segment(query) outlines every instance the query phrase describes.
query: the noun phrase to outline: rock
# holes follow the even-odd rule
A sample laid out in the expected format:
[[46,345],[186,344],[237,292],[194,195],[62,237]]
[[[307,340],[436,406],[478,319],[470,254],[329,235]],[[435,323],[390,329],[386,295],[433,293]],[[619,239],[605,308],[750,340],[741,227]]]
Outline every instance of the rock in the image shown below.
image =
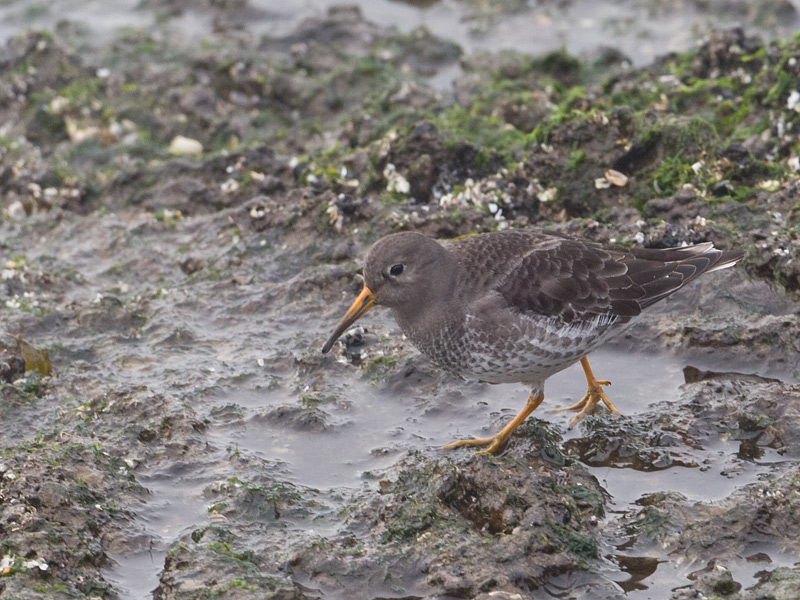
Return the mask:
[[173,154],[178,154],[199,155],[203,153],[203,144],[197,140],[178,135],[173,138],[169,146],[169,152]]

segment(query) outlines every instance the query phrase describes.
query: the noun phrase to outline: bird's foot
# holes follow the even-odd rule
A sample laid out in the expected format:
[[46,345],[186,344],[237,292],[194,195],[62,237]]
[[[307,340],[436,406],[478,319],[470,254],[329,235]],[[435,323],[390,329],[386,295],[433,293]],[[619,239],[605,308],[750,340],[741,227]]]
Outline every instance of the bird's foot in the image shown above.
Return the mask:
[[447,450],[465,446],[482,446],[486,444],[487,448],[477,451],[475,455],[495,454],[496,451],[502,447],[511,435],[534,410],[540,405],[544,398],[543,393],[535,394],[532,393],[529,397],[524,408],[499,432],[494,436],[486,438],[466,439],[458,440],[444,446],[443,449]]
[[504,444],[508,437],[508,435],[502,437],[501,432],[494,436],[486,438],[464,439],[458,440],[443,446],[444,451],[465,446],[487,446],[486,448],[475,452],[476,455],[483,455],[490,454],[492,455]]
[[579,421],[587,415],[592,413],[597,405],[602,401],[609,411],[615,413],[619,414],[620,412],[610,400],[604,391],[602,386],[608,386],[611,382],[604,380],[594,380],[590,382],[586,395],[580,401],[571,406],[564,408],[554,409],[553,412],[574,411],[579,411],[569,422],[570,430]]
[[602,388],[611,384],[610,381],[595,379],[587,358],[583,357],[580,362],[587,380],[588,388],[586,395],[577,403],[567,408],[555,409],[554,412],[571,411],[580,411],[569,421],[569,430],[582,418],[593,411],[597,404],[601,401],[605,404],[609,411],[619,414],[620,412],[609,399]]

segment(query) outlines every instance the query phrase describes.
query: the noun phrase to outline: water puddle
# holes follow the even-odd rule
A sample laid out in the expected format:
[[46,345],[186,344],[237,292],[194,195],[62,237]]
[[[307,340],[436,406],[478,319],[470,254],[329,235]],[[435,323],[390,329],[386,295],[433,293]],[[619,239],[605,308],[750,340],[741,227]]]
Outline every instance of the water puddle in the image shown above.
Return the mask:
[[758,573],[766,569],[770,570],[781,567],[793,567],[797,562],[797,558],[770,547],[765,559],[755,561],[742,558],[732,562],[723,562],[715,564],[711,558],[708,566],[695,566],[689,567],[672,561],[652,559],[633,559],[621,557],[618,562],[625,567],[624,572],[630,575],[630,579],[617,582],[625,592],[625,597],[631,600],[659,600],[671,597],[674,592],[688,586],[703,572],[714,569],[727,570],[732,574],[734,580],[745,589],[759,581]]
[[[279,459],[289,464],[291,482],[318,489],[357,485],[371,472],[387,468],[408,450],[434,450],[457,438],[486,435],[497,429],[499,422],[507,420],[523,406],[528,392],[522,385],[494,385],[448,381],[428,398],[410,397],[377,387],[362,377],[351,382],[332,399],[326,399],[324,394],[279,389],[268,392],[237,390],[221,395],[216,401],[241,406],[247,415],[243,420],[209,432],[210,440],[219,447],[234,444],[240,451],[269,459]],[[630,358],[610,352],[601,352],[593,363],[598,373],[615,374],[611,394],[618,406],[628,414],[644,411],[650,402],[639,398],[674,400],[678,397],[682,365],[662,357],[637,357],[641,373],[648,373],[645,381],[622,374],[629,368]],[[571,415],[549,411],[573,403],[585,392],[585,378],[577,364],[547,381],[545,404],[533,416],[560,424],[565,432]],[[319,404],[319,408],[309,407],[302,423],[284,418],[280,410],[291,411],[297,407],[299,395]],[[582,435],[578,428],[566,433],[566,439]],[[325,411],[314,424],[313,410]],[[662,396],[653,396],[657,389]]]
[[[134,598],[146,598],[156,586],[168,544],[187,532],[209,523],[208,500],[203,490],[214,481],[235,475],[228,458],[237,453],[280,467],[281,478],[303,488],[343,494],[367,487],[379,487],[374,474],[389,468],[410,451],[434,452],[447,442],[463,436],[483,436],[494,431],[523,405],[527,392],[522,386],[464,383],[432,371],[423,376],[441,378],[429,396],[416,397],[393,391],[391,383],[378,386],[367,377],[348,378],[347,384],[334,384],[324,393],[273,385],[268,389],[238,387],[211,390],[199,405],[206,406],[213,422],[206,434],[211,451],[208,464],[177,474],[141,475],[140,482],[152,492],[137,514],[149,546],[117,559],[109,577]],[[780,469],[781,457],[768,447],[757,462],[738,459],[739,441],[730,441],[697,451],[698,467],[675,466],[649,472],[615,466],[587,466],[611,496],[607,527],[612,531],[615,521],[640,512],[639,499],[656,492],[678,492],[699,503],[723,499],[742,486],[759,481],[763,475]],[[631,355],[612,351],[598,351],[591,358],[596,375],[612,379],[609,395],[626,417],[634,418],[680,398],[684,361],[669,355]],[[608,559],[619,569],[609,575],[633,599],[664,597],[693,571],[658,556],[643,556],[623,538],[609,542],[614,549]],[[566,444],[587,434],[580,426],[568,431],[569,414],[548,411],[575,402],[585,391],[585,380],[578,364],[547,380],[546,402],[534,415],[559,425]],[[745,562],[730,566],[737,581],[753,582],[760,565]],[[399,372],[408,366],[387,366],[388,373]],[[771,560],[781,560],[770,550]]]
[[123,597],[138,599],[152,598],[152,592],[158,585],[167,551],[171,545],[185,533],[208,522],[208,502],[203,493],[204,489],[214,478],[200,466],[180,475],[164,473],[136,476],[139,483],[150,492],[136,514],[136,522],[141,528],[141,534],[135,538],[141,545],[123,554],[110,553],[115,564],[108,572],[107,577],[119,590],[124,591]]

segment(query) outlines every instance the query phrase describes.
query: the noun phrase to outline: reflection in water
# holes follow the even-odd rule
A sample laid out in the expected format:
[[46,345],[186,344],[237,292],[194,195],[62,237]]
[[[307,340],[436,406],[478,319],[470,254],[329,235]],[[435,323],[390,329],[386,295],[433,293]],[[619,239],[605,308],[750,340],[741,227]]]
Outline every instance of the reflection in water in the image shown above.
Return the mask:
[[653,557],[639,556],[630,556],[618,554],[615,559],[621,570],[623,572],[629,575],[629,579],[621,581],[617,579],[616,583],[627,593],[648,590],[647,578],[654,574],[660,563],[667,562]]

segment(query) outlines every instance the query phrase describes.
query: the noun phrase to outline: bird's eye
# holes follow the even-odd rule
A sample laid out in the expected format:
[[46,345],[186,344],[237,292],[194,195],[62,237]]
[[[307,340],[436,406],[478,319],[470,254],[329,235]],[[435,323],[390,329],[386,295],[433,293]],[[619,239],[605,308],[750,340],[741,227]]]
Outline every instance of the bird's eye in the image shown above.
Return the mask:
[[402,264],[394,264],[389,270],[389,274],[394,277],[398,276],[402,273],[404,269],[404,265]]

